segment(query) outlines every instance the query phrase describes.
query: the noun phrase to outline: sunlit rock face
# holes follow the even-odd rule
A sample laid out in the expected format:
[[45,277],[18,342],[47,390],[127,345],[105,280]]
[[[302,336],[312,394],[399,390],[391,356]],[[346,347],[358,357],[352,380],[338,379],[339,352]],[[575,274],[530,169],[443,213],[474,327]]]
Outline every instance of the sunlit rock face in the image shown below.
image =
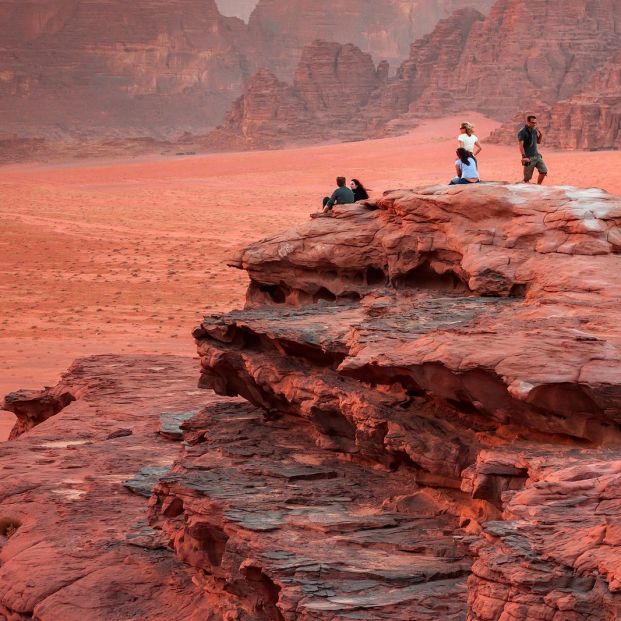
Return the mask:
[[245,309],[205,317],[194,331],[200,362],[181,356],[94,356],[76,361],[55,387],[9,394],[2,405],[18,416],[12,442],[0,443],[0,616],[14,620],[71,621],[141,618],[157,621],[332,621],[343,619],[374,621],[533,621],[614,621],[620,617],[621,507],[621,334],[618,305],[621,244],[621,199],[597,189],[491,183],[466,186],[434,186],[387,191],[379,198],[335,208],[332,216],[321,216],[236,251],[230,266],[246,270],[250,281]]
[[[205,582],[207,592],[237,592],[239,605],[255,610],[266,587],[271,595],[269,619],[335,619],[364,610],[367,619],[471,619],[475,621],[619,619],[621,607],[617,586],[620,552],[616,521],[621,512],[621,339],[617,310],[621,201],[597,189],[487,184],[455,188],[433,187],[387,192],[382,199],[335,208],[337,213],[251,245],[231,262],[250,275],[247,309],[205,319],[195,333],[201,359],[202,385],[228,396],[240,395],[265,412],[273,443],[261,446],[248,411],[245,425],[227,414],[229,436],[219,439],[207,430],[173,475],[156,486],[153,520],[170,535],[179,555],[214,578]],[[468,544],[468,552],[451,548],[453,576],[438,566],[425,578],[420,556],[410,556],[410,574],[391,586],[356,565],[363,557],[350,509],[366,519],[365,555],[390,551],[382,565],[394,578],[402,550],[389,538],[397,532],[413,543],[408,527],[393,512],[453,528],[454,541]],[[348,494],[347,510],[326,489],[342,497],[341,481],[358,475],[339,469],[300,445],[312,439],[324,457],[331,451],[349,464],[376,464],[366,481],[351,486],[368,499],[363,511],[357,494]],[[441,558],[437,540],[419,523],[413,551],[426,549],[435,563]],[[395,495],[387,481],[380,511],[374,474],[391,468],[403,491]],[[290,477],[337,478],[312,496]],[[234,459],[244,455],[244,501],[235,504]],[[317,503],[335,507],[316,526]],[[369,580],[376,598],[363,597],[358,580]],[[213,458],[217,466],[206,475],[196,475],[196,469]],[[302,554],[288,541],[314,541]],[[294,427],[299,433],[284,443],[276,437]],[[268,493],[257,472],[275,478]],[[307,568],[313,563],[326,568],[319,578]],[[258,580],[241,582],[249,565]],[[215,539],[219,544],[217,557],[208,558]],[[379,531],[379,517],[395,521]],[[421,597],[433,585],[433,603]],[[340,595],[347,583],[357,595]]]

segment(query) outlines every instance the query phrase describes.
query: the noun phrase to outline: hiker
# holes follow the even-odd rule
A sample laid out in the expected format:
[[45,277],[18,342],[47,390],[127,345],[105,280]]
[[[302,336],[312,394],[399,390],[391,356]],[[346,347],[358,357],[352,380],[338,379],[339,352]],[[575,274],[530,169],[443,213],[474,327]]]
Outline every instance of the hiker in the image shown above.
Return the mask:
[[355,202],[354,193],[350,188],[346,187],[346,178],[341,176],[336,178],[337,189],[332,193],[331,197],[324,197],[323,202],[323,214],[332,214],[332,209],[335,204],[349,204]]
[[461,134],[457,137],[459,146],[467,151],[476,161],[476,157],[482,149],[477,137],[474,133],[474,124],[467,122],[462,122],[460,126]]
[[455,163],[455,165],[457,176],[450,181],[449,185],[476,183],[480,182],[476,161],[471,153],[464,148],[460,147],[456,151],[458,158]]
[[357,179],[352,179],[350,183],[350,187],[354,194],[354,198],[355,202],[369,198],[368,192],[361,182]]
[[538,146],[542,141],[542,132],[537,127],[537,120],[535,115],[528,115],[526,118],[526,125],[518,132],[518,144],[521,155],[521,161],[523,168],[523,182],[528,183],[531,181],[535,167],[538,171],[538,175],[537,184],[542,184],[548,172],[547,168],[539,151]]

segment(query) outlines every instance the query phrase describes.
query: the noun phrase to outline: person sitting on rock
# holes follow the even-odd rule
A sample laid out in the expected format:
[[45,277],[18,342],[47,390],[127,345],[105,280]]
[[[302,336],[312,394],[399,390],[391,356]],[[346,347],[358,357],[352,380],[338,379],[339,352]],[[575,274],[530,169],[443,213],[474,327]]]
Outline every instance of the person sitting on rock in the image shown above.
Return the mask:
[[458,158],[455,163],[455,165],[457,176],[452,179],[448,184],[452,185],[474,183],[479,183],[480,180],[476,162],[472,154],[465,149],[460,147],[456,151]]
[[368,192],[361,182],[357,179],[352,179],[350,183],[350,187],[354,194],[354,198],[355,202],[369,198]]
[[323,214],[331,214],[333,206],[336,204],[350,204],[355,202],[354,192],[350,188],[346,187],[346,178],[341,176],[336,178],[337,187],[330,197],[324,197],[323,202]]
[[466,150],[476,161],[476,157],[482,149],[477,137],[474,133],[474,124],[467,122],[463,122],[460,126],[461,133],[458,137],[458,146]]
[[548,172],[547,168],[541,155],[538,150],[538,146],[542,141],[542,132],[537,127],[537,120],[535,115],[528,115],[526,118],[526,125],[518,132],[518,144],[521,155],[521,161],[523,168],[523,183],[529,183],[532,178],[535,167],[538,171],[538,175],[537,184],[542,184]]

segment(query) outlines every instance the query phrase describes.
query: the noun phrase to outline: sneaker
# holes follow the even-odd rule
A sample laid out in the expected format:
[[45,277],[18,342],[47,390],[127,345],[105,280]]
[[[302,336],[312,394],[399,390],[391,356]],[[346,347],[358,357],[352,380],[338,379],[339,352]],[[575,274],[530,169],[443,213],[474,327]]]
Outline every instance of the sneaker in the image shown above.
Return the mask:
[[322,212],[323,213],[325,214],[330,212],[331,211],[329,207],[328,206],[324,206]]

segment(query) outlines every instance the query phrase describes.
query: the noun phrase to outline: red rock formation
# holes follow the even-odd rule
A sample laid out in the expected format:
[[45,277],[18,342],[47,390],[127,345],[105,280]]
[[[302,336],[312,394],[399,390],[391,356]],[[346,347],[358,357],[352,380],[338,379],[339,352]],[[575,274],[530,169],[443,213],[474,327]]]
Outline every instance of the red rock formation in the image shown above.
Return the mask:
[[260,0],[249,21],[250,36],[263,42],[262,46],[272,63],[271,67],[281,79],[289,80],[305,46],[317,38],[342,43],[351,43],[368,53],[377,61],[386,60],[394,67],[407,57],[410,44],[419,37],[429,33],[440,19],[465,6],[474,6],[485,12],[492,5],[492,0],[384,0],[379,3],[374,0],[289,0]]
[[[617,1],[607,0],[595,6],[586,0],[567,3],[560,0],[541,0],[528,4],[515,0],[498,0],[486,18],[473,8],[462,9],[437,24],[434,30],[411,45],[410,55],[391,80],[384,80],[380,90],[370,81],[366,97],[368,104],[350,106],[348,114],[359,122],[352,137],[382,135],[390,121],[408,112],[416,116],[440,116],[450,112],[476,109],[498,119],[506,119],[525,109],[541,112],[553,106],[549,144],[569,148],[602,148],[618,146],[619,118],[618,86],[621,10]],[[323,78],[317,82],[302,86],[304,99],[314,109],[319,101],[327,101],[321,85],[330,81]],[[297,78],[316,64],[318,73],[324,74],[321,55],[310,52],[308,47],[296,72],[296,89],[300,88]],[[324,140],[330,129],[339,130],[339,119],[327,119],[321,130],[312,136],[316,140]],[[498,134],[514,141],[515,131],[512,124]],[[349,100],[346,96],[342,101],[344,111]],[[279,133],[276,122],[271,134]],[[279,134],[279,144],[287,134]]]
[[10,439],[14,439],[63,410],[68,404],[75,400],[75,395],[63,386],[59,393],[58,388],[43,391],[21,390],[11,393],[5,397],[2,409],[15,413],[17,421],[10,435]]
[[127,136],[176,137],[185,130],[200,131],[214,126],[232,99],[240,93],[247,76],[246,27],[239,19],[221,17],[213,0],[178,0],[171,2],[144,0],[128,3],[121,0],[45,0],[39,1],[9,0],[0,6],[0,38],[3,42],[0,58],[0,110],[3,120],[3,130],[27,137],[82,140],[94,136]]
[[[551,106],[544,106],[541,111],[535,110],[538,116],[538,121],[545,134],[544,146],[556,147],[566,149],[618,149],[621,143],[621,65],[621,49],[614,57],[600,67],[588,80],[582,91],[568,100],[560,101]],[[515,117],[512,122],[502,125],[490,138],[491,142],[508,143],[516,140],[516,128],[522,126],[527,112],[522,112]]]
[[418,40],[411,45],[409,58],[398,69],[396,77],[383,89],[375,106],[379,106],[386,120],[413,109],[417,114],[438,113],[456,106],[463,111],[462,104],[455,102],[450,92],[454,84],[454,73],[461,60],[461,56],[474,28],[484,20],[484,15],[473,9],[463,9],[438,23],[432,33]]
[[[196,331],[204,384],[224,395],[240,395],[264,409],[279,429],[291,429],[291,416],[300,417],[303,431],[288,449],[295,455],[312,453],[297,444],[312,437],[319,448],[350,456],[352,463],[376,463],[414,475],[407,488],[413,497],[397,500],[387,485],[383,516],[398,504],[404,513],[445,510],[468,533],[475,562],[468,583],[468,618],[478,621],[549,619],[618,619],[621,604],[616,587],[619,554],[613,519],[621,513],[619,478],[621,399],[621,335],[617,319],[621,202],[599,190],[489,185],[390,192],[369,207],[341,207],[334,218],[323,218],[248,247],[233,264],[249,271],[249,309],[206,319]],[[225,582],[224,591],[237,593],[239,559],[229,556],[240,548],[262,585],[269,585],[271,611],[257,618],[282,619],[341,618],[364,605],[359,600],[340,597],[330,572],[309,592],[303,562],[322,564],[332,558],[315,542],[303,560],[285,545],[286,559],[274,555],[286,537],[281,531],[308,524],[308,515],[296,522],[297,491],[265,493],[264,479],[249,479],[256,490],[237,511],[234,489],[219,492],[238,452],[237,446],[211,476],[189,486],[187,466],[178,466],[173,480],[158,485],[153,517],[171,537],[177,550],[203,548],[186,526],[206,519],[210,528],[226,534],[217,563],[194,555],[190,562]],[[406,580],[394,595],[411,608],[392,610],[382,594],[369,619],[426,619]],[[280,439],[263,451],[249,424],[231,434],[249,443],[245,453],[263,464],[291,459],[279,453]],[[210,441],[189,459],[199,463],[207,453],[211,464],[229,438]],[[257,547],[250,534],[253,528],[267,528],[276,538]],[[442,605],[461,596],[437,583],[435,600]],[[241,595],[241,606],[256,613],[256,602],[262,591]],[[441,501],[419,496],[438,489],[447,490]],[[252,462],[249,472],[270,472]],[[303,462],[326,465],[318,456]],[[376,499],[371,482],[364,494]],[[210,512],[200,509],[208,499]]]
[[305,48],[296,72],[293,87],[281,82],[269,71],[262,70],[252,79],[243,96],[235,102],[224,123],[208,136],[203,143],[208,148],[275,148],[286,144],[331,139],[361,139],[367,131],[367,122],[361,113],[369,101],[370,95],[380,87],[385,77],[385,66],[376,69],[371,57],[354,46],[322,41],[316,41]]
[[258,72],[252,79],[246,89],[244,95],[235,102],[226,117],[224,123],[206,137],[203,146],[209,149],[247,149],[284,146],[284,139],[289,140],[296,136],[302,137],[315,134],[313,115],[299,95],[292,87],[280,81],[269,70],[265,69]]
[[[196,394],[194,361],[176,356],[130,357],[98,356],[77,361],[51,393],[77,396],[57,415],[45,420],[14,441],[0,443],[0,618],[15,621],[38,618],[42,621],[107,621],[118,619],[194,621],[210,618],[201,591],[192,583],[192,572],[167,550],[160,534],[149,527],[145,518],[147,499],[158,476],[168,469],[178,453],[180,444],[166,440],[157,434],[160,413],[195,411],[205,403],[206,393]],[[37,406],[34,400],[30,402],[31,411]]]
[[223,396],[193,390],[191,359],[100,356],[78,361],[57,387],[42,394],[9,398],[22,418],[46,409],[50,395],[76,398],[0,450],[0,615],[12,620],[73,621],[131,618],[182,621],[332,621],[356,618],[371,621],[533,621],[614,621],[620,617],[619,570],[621,563],[621,339],[618,273],[621,249],[621,199],[596,189],[485,184],[387,192],[380,200],[335,208],[335,214],[251,245],[233,261],[250,275],[247,309],[205,318],[195,332],[201,363],[201,383]]
[[185,426],[188,447],[169,476],[157,485],[151,505],[152,524],[164,531],[178,557],[196,569],[199,581],[216,619],[323,621],[356,617],[375,621],[384,620],[457,621],[463,618],[466,600],[465,585],[470,563],[466,546],[451,536],[458,529],[457,518],[447,510],[455,505],[449,494],[420,489],[409,470],[375,469],[314,446],[314,426],[287,415],[267,422],[256,408],[238,404],[226,406],[221,404],[207,409]]
[[452,72],[452,79],[449,84],[439,84],[427,92],[416,105],[435,113],[446,113],[447,107],[443,103],[443,96],[456,103],[448,109],[476,109],[495,118],[506,119],[520,109],[529,108],[537,103],[552,103],[570,97],[581,90],[587,77],[621,47],[620,26],[621,20],[621,5],[615,0],[605,0],[595,3],[585,0],[537,0],[527,3],[516,0],[497,0],[484,21],[474,26],[458,62]]
[[[338,40],[349,44],[354,36],[373,52],[387,51],[389,57],[404,57],[398,48],[407,46],[424,22],[426,28],[439,15],[465,0],[435,0],[431,8],[413,0],[385,3],[386,11],[378,13],[376,4],[365,0],[365,6],[349,0],[342,6],[333,6],[324,14],[321,7],[280,0],[262,3],[249,27],[236,17],[222,17],[214,0],[139,0],[129,3],[118,0],[7,0],[0,8],[0,113],[3,119],[3,131],[20,137],[20,151],[32,152],[31,140],[47,140],[50,145],[64,141],[75,143],[113,137],[120,139],[141,137],[170,140],[188,132],[200,135],[217,125],[254,72],[263,66],[289,78],[303,46],[321,34],[344,30]],[[399,40],[394,48],[394,30],[399,30]],[[316,19],[324,23],[325,28],[314,28]],[[477,0],[486,6],[490,0]],[[39,153],[47,151],[36,144]]]

